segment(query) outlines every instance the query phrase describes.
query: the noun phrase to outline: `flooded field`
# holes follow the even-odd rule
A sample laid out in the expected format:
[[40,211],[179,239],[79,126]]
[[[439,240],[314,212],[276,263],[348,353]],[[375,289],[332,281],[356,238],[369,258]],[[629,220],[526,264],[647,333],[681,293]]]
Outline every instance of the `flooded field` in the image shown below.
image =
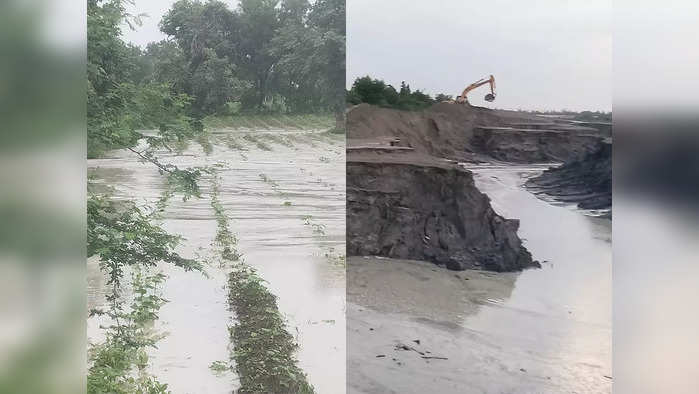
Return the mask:
[[[299,364],[318,393],[342,393],[345,388],[345,207],[344,136],[315,131],[265,131],[213,130],[206,139],[192,143],[180,153],[160,153],[160,160],[183,167],[212,166],[218,178],[218,197],[238,241],[237,248],[247,264],[256,268],[271,292],[278,297],[279,310],[288,320],[287,330],[299,343]],[[205,261],[208,278],[196,272],[187,272],[168,266],[158,267],[168,276],[162,294],[169,302],[162,307],[156,327],[166,335],[150,353],[153,374],[175,393],[229,393],[239,387],[238,377],[231,371],[214,371],[210,366],[217,361],[229,363],[230,353],[229,328],[236,318],[229,309],[227,295],[228,268],[222,267],[213,249],[217,226],[211,203],[211,175],[204,175],[200,181],[203,198],[184,201],[176,195],[171,198],[162,218],[163,228],[185,238],[178,249],[180,255]],[[114,197],[134,200],[138,203],[154,203],[166,189],[164,179],[153,165],[141,163],[133,154],[119,150],[102,159],[87,161],[92,183],[114,186]],[[95,261],[88,261],[88,308],[99,307],[104,303],[104,280]],[[88,341],[100,340],[99,318],[88,319]]]
[[523,181],[545,169],[537,166],[478,166],[472,168],[477,187],[489,196],[496,212],[505,217],[520,219],[519,235],[535,259],[541,262],[542,269],[531,269],[518,273],[496,273],[480,271],[449,271],[429,263],[375,258],[352,257],[348,262],[348,367],[349,393],[439,392],[444,393],[611,393],[611,220],[589,216],[571,206],[556,205],[539,199],[522,187]]

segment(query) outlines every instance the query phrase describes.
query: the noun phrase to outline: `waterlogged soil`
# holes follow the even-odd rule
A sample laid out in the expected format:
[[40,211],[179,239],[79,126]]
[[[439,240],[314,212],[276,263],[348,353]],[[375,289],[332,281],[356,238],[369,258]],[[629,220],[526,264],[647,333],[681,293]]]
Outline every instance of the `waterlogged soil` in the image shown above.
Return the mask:
[[[277,296],[280,311],[288,320],[288,330],[299,342],[298,363],[318,393],[342,393],[345,389],[345,270],[344,252],[345,206],[344,136],[302,131],[252,131],[213,130],[208,137],[209,146],[193,142],[180,153],[160,152],[161,161],[183,167],[200,166],[216,166],[219,179],[219,199],[229,218],[231,231],[238,237],[238,251],[243,254],[246,263],[256,268],[272,293]],[[205,260],[208,277],[166,266],[158,266],[168,276],[162,295],[170,302],[163,306],[155,327],[167,335],[149,352],[152,366],[151,372],[174,393],[231,393],[240,386],[235,371],[212,371],[209,366],[215,361],[230,362],[229,327],[234,323],[227,301],[227,268],[221,267],[212,243],[216,234],[216,223],[209,197],[209,181],[206,176],[201,181],[202,199],[193,198],[185,202],[177,195],[171,198],[161,220],[165,230],[185,237],[177,251],[185,257],[196,257]],[[152,165],[142,163],[129,152],[113,152],[106,158],[87,161],[93,183],[113,186],[115,198],[127,198],[143,203],[152,203],[160,197],[166,186],[164,179]],[[88,262],[88,308],[104,307],[105,281],[94,259]],[[99,341],[101,336],[99,325],[107,323],[96,317],[88,318],[88,341]]]
[[427,262],[385,259],[373,257],[353,257],[348,260],[347,282],[348,356],[348,393],[610,393],[612,384],[611,355],[611,220],[587,215],[572,204],[565,205],[543,201],[524,189],[523,184],[528,178],[540,174],[547,166],[503,166],[483,165],[469,167],[474,173],[476,186],[490,197],[493,208],[500,216],[520,218],[519,235],[534,258],[542,263],[542,268],[513,273],[500,273],[468,270],[457,272],[442,270]]

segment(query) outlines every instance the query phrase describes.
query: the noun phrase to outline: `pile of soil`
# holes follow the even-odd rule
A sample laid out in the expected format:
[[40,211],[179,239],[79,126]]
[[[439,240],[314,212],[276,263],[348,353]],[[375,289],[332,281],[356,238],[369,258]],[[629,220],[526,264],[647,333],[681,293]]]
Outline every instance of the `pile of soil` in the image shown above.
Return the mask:
[[549,195],[560,201],[575,203],[582,209],[610,209],[612,204],[612,144],[607,142],[598,143],[596,151],[585,155],[582,159],[568,162],[559,167],[548,169],[538,177],[528,180],[526,185],[535,191]]
[[[417,153],[466,162],[485,162],[495,160],[520,163],[563,162],[581,158],[595,149],[597,144],[604,136],[594,132],[588,127],[578,127],[547,121],[533,115],[518,112],[444,103],[439,103],[423,111],[412,112],[378,107],[366,104],[357,105],[348,112],[347,119],[348,141],[350,146],[388,137],[400,139],[400,146],[412,147]],[[529,124],[537,126],[529,128]]]
[[506,219],[495,213],[488,197],[476,188],[471,173],[459,166],[440,162],[414,164],[407,158],[403,162],[389,161],[356,161],[348,157],[347,168],[347,255],[370,255],[428,261],[441,265],[453,270],[478,269],[497,271],[512,271],[538,266],[517,236],[518,220]]

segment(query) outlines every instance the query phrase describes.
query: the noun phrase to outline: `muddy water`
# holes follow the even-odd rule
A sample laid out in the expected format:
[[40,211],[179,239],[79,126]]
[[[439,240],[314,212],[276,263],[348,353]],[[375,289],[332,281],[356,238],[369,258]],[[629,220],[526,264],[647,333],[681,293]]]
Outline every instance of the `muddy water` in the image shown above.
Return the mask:
[[[242,152],[248,160],[240,160],[240,152],[227,151],[220,158],[231,167],[220,172],[221,178],[220,197],[231,219],[231,229],[238,234],[240,250],[244,254],[246,262],[256,267],[278,299],[280,309],[290,321],[290,332],[297,337],[301,347],[298,354],[301,368],[307,373],[311,382],[319,393],[342,393],[345,387],[345,264],[324,255],[345,255],[345,188],[344,137],[325,137],[282,133],[281,137],[293,138],[293,148],[263,140],[274,147],[272,151],[254,149],[251,143],[248,152]],[[322,227],[324,233],[314,233],[313,224]],[[265,183],[261,175],[270,180]]]
[[[407,393],[430,392],[455,393],[611,393],[611,223],[607,220],[587,216],[571,207],[554,205],[535,197],[521,187],[527,176],[538,174],[543,168],[481,166],[473,169],[477,186],[491,198],[494,209],[504,217],[521,219],[519,234],[535,259],[542,261],[542,268],[502,274],[474,271],[452,272],[421,262],[408,262],[383,259],[352,258],[348,265],[348,369],[349,393]],[[395,348],[404,343],[418,351]]]
[[555,205],[536,198],[521,188],[523,178],[538,174],[542,167],[487,167],[474,170],[476,183],[479,189],[490,196],[494,209],[501,215],[520,219],[519,234],[534,257],[542,263],[542,269],[524,271],[518,277],[511,295],[505,300],[490,302],[479,313],[465,320],[465,325],[472,329],[488,333],[499,339],[503,345],[538,357],[547,362],[532,369],[529,373],[545,374],[551,372],[568,381],[570,390],[581,392],[611,392],[611,283],[612,275],[611,220],[584,215],[572,205]]
[[[290,331],[300,343],[299,363],[319,393],[337,393],[345,391],[344,262],[324,256],[344,255],[344,138],[309,133],[255,132],[263,147],[241,138],[243,134],[227,131],[211,135],[213,150],[208,156],[199,144],[193,143],[181,154],[160,154],[162,161],[184,166],[219,165],[219,198],[231,220],[230,225],[239,240],[239,248],[247,263],[257,268],[278,299],[280,311],[288,318]],[[158,267],[169,276],[164,288],[164,297],[170,301],[161,310],[158,328],[167,334],[150,353],[152,360],[152,372],[175,393],[230,393],[239,386],[235,373],[214,374],[209,367],[213,361],[229,360],[229,338],[227,329],[233,318],[227,307],[226,271],[215,262],[211,245],[216,233],[216,225],[208,196],[209,179],[204,178],[200,183],[203,188],[203,198],[183,201],[176,196],[172,198],[163,218],[164,229],[187,238],[178,249],[183,256],[206,259],[209,278],[165,266]],[[113,152],[109,158],[89,161],[90,172],[97,178],[93,181],[114,186],[116,198],[127,198],[142,202],[154,202],[164,190],[163,179],[152,166],[141,163],[127,152]],[[94,260],[88,263],[88,307],[95,307],[103,304],[104,282]],[[100,340],[99,321],[92,317],[88,322],[88,340]],[[231,148],[227,142],[230,135],[240,142],[238,148]],[[274,186],[260,178],[261,173],[274,182]],[[313,231],[314,224],[323,231]]]

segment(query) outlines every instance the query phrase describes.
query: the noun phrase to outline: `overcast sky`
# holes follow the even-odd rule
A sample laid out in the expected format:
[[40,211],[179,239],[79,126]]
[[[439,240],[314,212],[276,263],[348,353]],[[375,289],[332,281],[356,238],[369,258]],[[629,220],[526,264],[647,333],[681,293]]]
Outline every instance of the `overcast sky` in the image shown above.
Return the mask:
[[[612,94],[612,13],[611,0],[529,0],[525,1],[505,0],[474,1],[468,0],[412,1],[402,0],[347,0],[347,78],[348,88],[356,77],[370,74],[398,87],[403,79],[414,89],[421,89],[431,94],[442,93],[457,95],[470,83],[493,74],[497,83],[497,98],[493,103],[484,102],[487,86],[470,93],[469,98],[473,104],[499,108],[530,109],[611,110]],[[176,0],[137,0],[133,13],[145,13],[149,15],[137,30],[123,29],[125,39],[140,46],[166,38],[158,29],[158,22]],[[236,7],[238,0],[225,0],[232,8]]]
[[513,109],[532,109],[611,110],[612,94],[612,13],[611,0],[538,0],[516,1],[491,0],[485,1],[459,0],[424,1],[386,0],[347,0],[347,82],[349,87],[356,77],[366,75],[382,79],[397,87],[403,79],[414,89],[421,89],[431,94],[442,93],[457,95],[470,83],[493,74],[497,84],[497,98],[493,103],[484,102],[483,97],[488,91],[486,85],[468,95],[471,103],[482,106]]

